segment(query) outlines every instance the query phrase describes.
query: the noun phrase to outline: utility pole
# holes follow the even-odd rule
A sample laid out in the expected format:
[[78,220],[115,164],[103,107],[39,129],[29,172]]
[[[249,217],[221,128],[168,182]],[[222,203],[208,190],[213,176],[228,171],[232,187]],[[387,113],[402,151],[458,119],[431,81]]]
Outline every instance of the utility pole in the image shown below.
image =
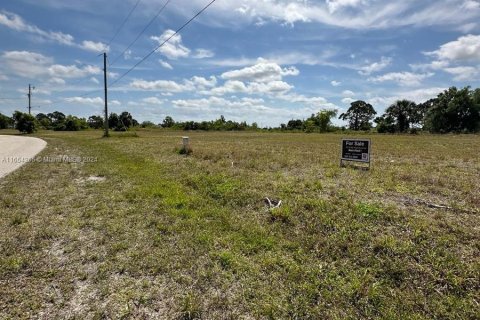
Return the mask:
[[31,113],[31,100],[32,92],[30,92],[36,88],[30,84],[29,83],[28,95],[27,93],[28,99],[28,111],[30,115]]
[[108,119],[108,110],[107,91],[107,56],[106,52],[103,53],[104,61],[104,101],[105,105],[104,116],[104,137],[108,137],[109,135],[109,131],[108,133],[109,128]]

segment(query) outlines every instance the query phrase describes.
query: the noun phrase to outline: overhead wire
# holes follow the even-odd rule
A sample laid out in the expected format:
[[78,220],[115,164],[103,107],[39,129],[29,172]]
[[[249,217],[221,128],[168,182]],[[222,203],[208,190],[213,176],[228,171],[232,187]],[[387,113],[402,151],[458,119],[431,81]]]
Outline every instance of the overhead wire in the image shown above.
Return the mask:
[[109,47],[118,35],[121,30],[129,19],[141,1],[142,0],[137,0],[137,1],[134,6],[130,11],[126,17],[118,28],[114,35],[110,40],[107,45],[107,47]]
[[123,51],[123,52],[116,57],[110,65],[110,66],[114,64],[130,49],[143,34],[158,17],[163,11],[168,4],[169,4],[171,0],[167,0],[159,10],[152,18],[148,23],[136,37]]
[[186,22],[165,40],[151,51],[134,65],[114,81],[109,85],[108,84],[108,88],[109,88],[114,85],[127,75],[147,59],[160,48],[164,46],[168,41],[178,34],[187,26],[194,20],[199,16],[213,4],[216,0],[213,0],[210,2],[198,12],[190,19]]

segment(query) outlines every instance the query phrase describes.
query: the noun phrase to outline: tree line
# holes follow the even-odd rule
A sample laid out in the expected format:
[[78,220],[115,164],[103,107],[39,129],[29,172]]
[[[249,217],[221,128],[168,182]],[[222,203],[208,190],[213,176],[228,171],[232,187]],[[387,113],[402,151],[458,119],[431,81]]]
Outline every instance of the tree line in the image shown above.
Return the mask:
[[[480,87],[472,91],[469,86],[462,89],[451,87],[434,98],[419,104],[405,99],[397,101],[390,105],[380,117],[374,117],[377,113],[371,104],[361,100],[352,102],[348,110],[344,113],[340,114],[339,119],[347,121],[349,130],[358,131],[369,131],[373,129],[373,122],[378,133],[404,133],[409,132],[414,133],[420,130],[424,130],[433,133],[447,133],[451,132],[464,133],[471,133],[480,131]],[[340,128],[332,126],[329,121],[337,114],[333,111],[329,112],[323,111],[305,120],[291,120],[286,124],[281,125],[281,130],[300,130],[308,132],[313,130],[321,132],[338,130]],[[324,117],[327,126],[320,124],[319,119]]]
[[[478,132],[480,128],[480,87],[472,91],[469,86],[462,89],[451,87],[434,98],[419,104],[408,100],[399,100],[387,107],[383,115],[376,117],[377,113],[371,104],[361,100],[353,101],[348,110],[338,116],[349,124],[346,128],[332,125],[332,121],[337,115],[337,110],[322,110],[306,119],[293,119],[275,128],[262,128],[262,130],[316,132],[332,132],[340,130],[365,131],[375,130],[380,133],[414,133],[421,130],[437,133],[459,132],[466,133]],[[103,128],[104,124],[103,117],[96,115],[91,116],[87,119],[65,114],[58,111],[46,114],[40,113],[34,116],[16,110],[11,118],[0,113],[0,129],[9,128],[15,128],[24,133],[32,133],[39,128],[43,129],[61,131],[77,131],[90,128],[95,129]],[[139,122],[133,118],[129,112],[125,111],[119,114],[111,113],[108,118],[108,127],[116,131],[126,131],[133,127],[151,128],[156,127],[184,130],[225,131],[259,130],[257,123],[250,124],[228,120],[223,116],[215,120],[198,122],[194,121],[184,121],[177,122],[170,116],[165,117],[162,123],[156,124],[150,121]]]

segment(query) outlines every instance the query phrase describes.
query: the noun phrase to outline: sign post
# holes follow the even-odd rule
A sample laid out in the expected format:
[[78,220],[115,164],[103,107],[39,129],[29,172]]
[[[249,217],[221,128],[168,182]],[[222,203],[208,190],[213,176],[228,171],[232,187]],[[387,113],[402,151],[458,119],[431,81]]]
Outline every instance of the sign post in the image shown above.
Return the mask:
[[340,166],[343,167],[344,165],[343,161],[352,161],[357,162],[368,163],[368,167],[365,169],[370,170],[371,150],[371,139],[342,139]]

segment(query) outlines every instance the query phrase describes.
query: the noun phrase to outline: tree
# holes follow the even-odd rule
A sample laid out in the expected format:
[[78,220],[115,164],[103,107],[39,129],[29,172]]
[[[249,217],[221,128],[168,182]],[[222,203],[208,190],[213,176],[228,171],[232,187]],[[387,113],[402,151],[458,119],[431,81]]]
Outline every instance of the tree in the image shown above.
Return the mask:
[[328,131],[330,126],[331,126],[331,119],[336,116],[337,112],[336,110],[323,110],[319,112],[318,112],[314,119],[313,119],[315,123],[319,128],[321,133],[322,132],[326,132]]
[[44,129],[52,129],[52,122],[51,118],[47,115],[43,113],[40,113],[35,116],[40,126]]
[[426,128],[430,131],[435,133],[458,132],[475,132],[479,130],[480,122],[480,108],[479,101],[480,93],[476,90],[472,92],[467,86],[459,91],[456,87],[452,87],[439,94],[431,108],[427,112],[425,123]]
[[114,113],[110,113],[110,114],[108,118],[108,125],[110,129],[115,129],[117,127],[119,122],[119,118],[118,114]]
[[303,121],[299,119],[295,120],[291,119],[293,120],[288,121],[287,125],[287,129],[290,130],[303,130]]
[[131,127],[134,125],[134,120],[132,116],[129,112],[125,111],[121,113],[119,117],[119,122],[116,129],[114,130],[121,131],[126,131]]
[[15,124],[15,128],[21,132],[21,133],[25,133],[30,134],[36,131],[37,127],[36,120],[34,116],[26,113],[23,113],[19,111],[15,111],[13,115],[14,122]]
[[388,115],[383,115],[380,117],[375,118],[374,122],[377,124],[376,128],[378,133],[395,133],[395,120],[392,116]]
[[100,129],[103,128],[104,124],[104,122],[103,117],[97,115],[93,115],[88,118],[87,122],[90,128],[96,129]]
[[144,121],[139,125],[143,128],[155,128],[156,126],[153,122],[149,121]]
[[349,128],[356,131],[361,130],[369,130],[372,126],[370,122],[373,119],[376,112],[372,106],[364,101],[359,100],[351,103],[350,107],[346,113],[342,113],[339,117],[339,119],[349,122]]
[[54,130],[59,131],[65,130],[65,122],[66,116],[62,112],[56,111],[55,112],[47,114],[47,117],[50,118],[52,124],[51,125],[51,126]]
[[385,112],[386,118],[391,117],[388,119],[393,119],[395,126],[395,132],[406,132],[410,128],[410,124],[416,120],[415,110],[416,112],[416,105],[414,102],[407,100],[398,100],[393,104],[388,107]]
[[6,129],[12,126],[13,124],[13,119],[7,116],[0,113],[0,129]]
[[172,117],[168,116],[167,115],[163,121],[162,126],[162,127],[166,128],[170,128],[174,126],[175,124],[175,122]]
[[75,116],[70,115],[68,116],[67,116],[64,122],[65,123],[64,128],[65,131],[77,131],[81,130],[86,129],[88,128],[88,124],[86,120],[83,118],[79,118]]

